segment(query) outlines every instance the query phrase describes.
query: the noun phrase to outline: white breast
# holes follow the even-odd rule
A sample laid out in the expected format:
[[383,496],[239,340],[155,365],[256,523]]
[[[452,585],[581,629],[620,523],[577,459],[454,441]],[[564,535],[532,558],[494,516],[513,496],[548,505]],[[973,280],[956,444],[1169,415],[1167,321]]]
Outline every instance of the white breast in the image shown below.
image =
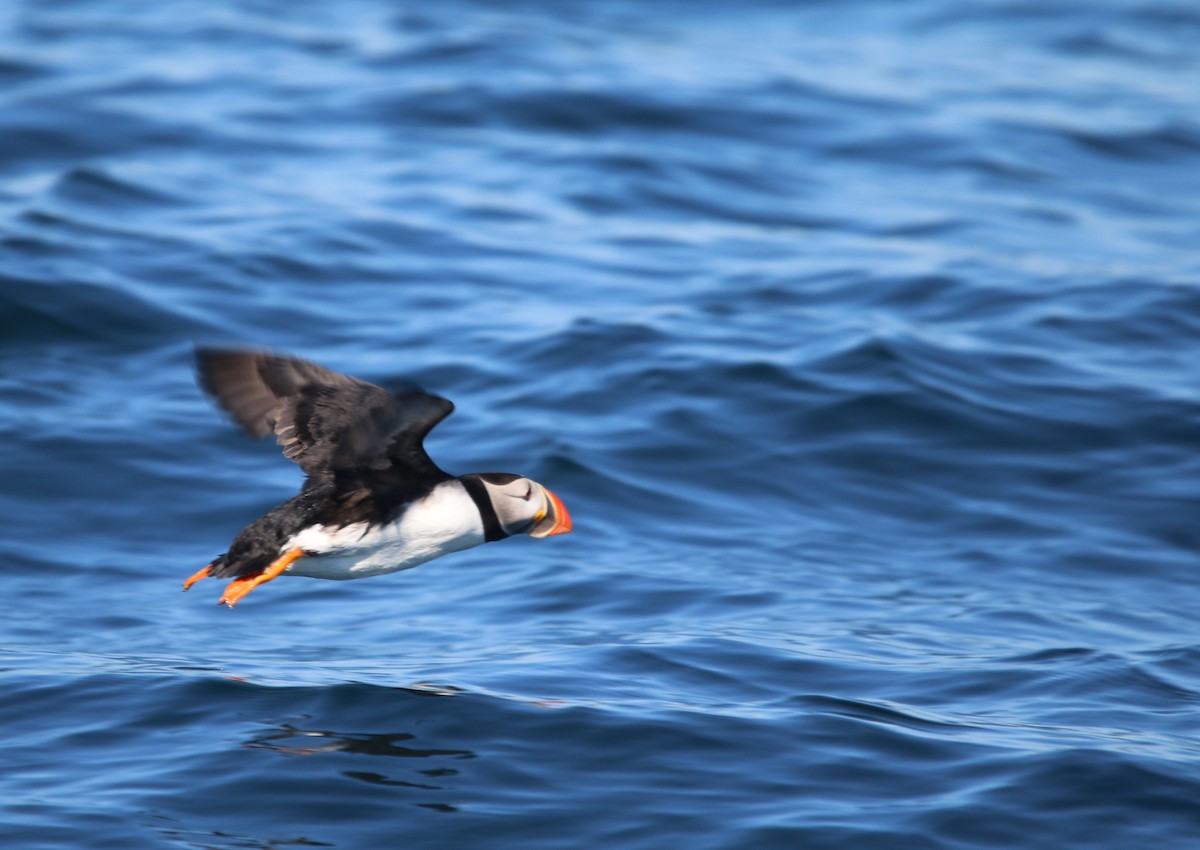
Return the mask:
[[457,480],[439,484],[424,498],[409,505],[392,524],[369,529],[365,522],[339,528],[316,526],[304,530],[291,538],[283,550],[299,547],[307,553],[287,567],[286,574],[337,580],[367,577],[411,568],[451,552],[471,548],[484,542],[484,531],[478,508]]

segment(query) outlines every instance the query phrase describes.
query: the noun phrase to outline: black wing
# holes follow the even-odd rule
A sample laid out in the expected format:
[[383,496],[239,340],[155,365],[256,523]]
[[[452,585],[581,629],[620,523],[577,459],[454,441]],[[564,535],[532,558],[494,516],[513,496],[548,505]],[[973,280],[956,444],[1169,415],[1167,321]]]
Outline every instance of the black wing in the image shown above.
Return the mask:
[[425,480],[450,477],[436,466],[423,449],[423,439],[433,427],[455,409],[450,401],[415,389],[393,395],[380,387],[327,369],[310,361],[273,355],[269,352],[197,349],[198,382],[249,435],[260,438],[274,432],[285,456],[297,462],[311,478],[328,478],[346,470],[389,470],[389,476]]

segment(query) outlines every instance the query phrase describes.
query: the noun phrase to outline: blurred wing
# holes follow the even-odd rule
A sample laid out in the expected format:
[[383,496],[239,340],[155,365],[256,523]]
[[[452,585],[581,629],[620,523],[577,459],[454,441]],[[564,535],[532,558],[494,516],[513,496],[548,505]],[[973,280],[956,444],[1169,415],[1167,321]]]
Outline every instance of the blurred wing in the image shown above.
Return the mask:
[[309,361],[279,356],[266,352],[201,349],[197,350],[198,382],[249,435],[260,438],[274,432],[285,456],[295,461],[311,477],[327,477],[344,470],[366,468],[410,473],[415,478],[444,475],[423,451],[422,438],[454,409],[448,400],[413,389],[395,396],[381,387],[332,371]]

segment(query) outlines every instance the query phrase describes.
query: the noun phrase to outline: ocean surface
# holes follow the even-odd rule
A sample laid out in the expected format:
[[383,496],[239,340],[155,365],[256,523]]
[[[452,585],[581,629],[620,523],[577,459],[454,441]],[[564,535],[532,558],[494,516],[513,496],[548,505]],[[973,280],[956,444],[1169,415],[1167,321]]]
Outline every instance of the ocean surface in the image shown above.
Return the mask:
[[[9,0],[0,6],[0,617],[0,846],[22,850],[181,848],[579,848],[725,850],[1183,849],[1200,846],[1200,5],[1172,0],[654,3]],[[222,583],[179,588],[248,522],[295,492],[302,476],[272,442],[245,439],[194,385],[195,344],[249,344],[283,350],[374,381],[412,379],[458,404],[426,445],[450,472],[513,470],[545,483],[572,509],[573,535],[499,542],[394,575],[343,583],[284,577],[229,610],[216,605]]]

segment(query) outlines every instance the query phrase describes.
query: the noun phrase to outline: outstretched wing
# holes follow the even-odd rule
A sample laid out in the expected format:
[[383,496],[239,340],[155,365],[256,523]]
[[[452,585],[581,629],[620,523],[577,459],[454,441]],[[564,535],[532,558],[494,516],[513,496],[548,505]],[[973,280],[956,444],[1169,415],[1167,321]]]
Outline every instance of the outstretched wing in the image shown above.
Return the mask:
[[285,456],[295,461],[308,476],[321,479],[351,469],[393,470],[413,479],[448,478],[425,453],[422,440],[431,429],[454,410],[452,402],[416,389],[393,395],[380,387],[327,369],[309,361],[256,351],[197,349],[198,382],[249,435],[260,438],[274,432]]

